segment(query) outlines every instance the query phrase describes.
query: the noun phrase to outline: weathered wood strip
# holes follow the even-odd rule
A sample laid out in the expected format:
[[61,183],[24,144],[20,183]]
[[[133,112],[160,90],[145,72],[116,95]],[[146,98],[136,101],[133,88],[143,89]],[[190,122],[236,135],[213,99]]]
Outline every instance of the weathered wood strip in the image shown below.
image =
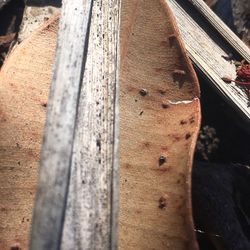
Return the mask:
[[243,58],[249,62],[250,62],[250,48],[234,34],[234,32],[215,14],[203,0],[189,0],[189,1],[210,24],[224,37],[225,41],[231,45],[242,57]]
[[65,209],[71,163],[72,149],[74,137],[75,123],[82,76],[86,59],[85,50],[87,44],[89,23],[92,1],[90,0],[77,0],[73,1],[65,0],[63,4],[61,16],[59,36],[57,48],[53,79],[50,94],[44,140],[41,157],[40,175],[35,207],[34,211],[30,249],[38,250],[41,249],[59,249],[61,238]]
[[120,0],[96,0],[93,4],[91,23],[86,65],[80,97],[75,135],[75,139],[73,143],[72,168],[64,229],[61,249],[67,250],[102,249],[117,249],[117,222],[119,182],[118,171],[118,158],[117,154],[118,136],[117,127],[118,129],[118,95],[119,41],[119,22]]
[[[200,71],[208,78],[211,83],[225,99],[242,117],[245,122],[249,124],[250,118],[249,98],[245,90],[234,84],[227,84],[220,78],[227,76],[234,78],[236,77],[236,69],[233,63],[225,59],[230,53],[234,54],[237,58],[245,58],[248,62],[250,54],[249,51],[239,38],[229,30],[209,8],[204,7],[201,0],[193,1],[191,5],[190,1],[176,0],[168,0],[169,4],[174,14],[186,47],[191,59]],[[195,5],[198,9],[194,8]]]

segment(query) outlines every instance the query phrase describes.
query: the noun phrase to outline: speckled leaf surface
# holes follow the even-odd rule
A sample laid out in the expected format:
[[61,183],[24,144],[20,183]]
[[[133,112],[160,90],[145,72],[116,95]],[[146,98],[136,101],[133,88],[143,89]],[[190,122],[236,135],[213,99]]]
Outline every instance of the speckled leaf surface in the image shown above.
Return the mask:
[[188,58],[171,12],[168,7],[167,2],[163,0],[123,0],[122,4],[121,25],[121,90],[120,97],[121,109],[120,168],[120,249],[173,249],[177,250],[192,249],[197,249],[192,219],[190,185],[191,187],[191,168],[195,144],[200,123],[199,87],[195,73]]
[[[146,1],[138,0],[123,0],[122,4],[121,37],[121,48],[120,133],[120,186],[119,249],[197,249],[193,228],[191,209],[191,168],[194,149],[200,121],[199,87],[194,71],[184,49],[172,15],[165,1],[155,0]],[[1,186],[0,217],[2,223],[0,234],[0,249],[9,249],[12,243],[19,241],[22,249],[27,248],[33,202],[37,179],[37,171],[45,113],[44,104],[47,100],[56,42],[57,20],[53,20],[50,25],[46,25],[16,48],[9,57],[1,72],[0,89],[1,130],[0,153]]]
[[6,60],[0,72],[0,198],[0,249],[5,250],[13,249],[11,247],[18,246],[22,249],[28,249],[28,241],[32,215],[33,204],[37,183],[38,164],[45,118],[47,98],[50,84],[57,35],[58,23],[58,17],[55,17],[44,24],[28,38],[15,48]]

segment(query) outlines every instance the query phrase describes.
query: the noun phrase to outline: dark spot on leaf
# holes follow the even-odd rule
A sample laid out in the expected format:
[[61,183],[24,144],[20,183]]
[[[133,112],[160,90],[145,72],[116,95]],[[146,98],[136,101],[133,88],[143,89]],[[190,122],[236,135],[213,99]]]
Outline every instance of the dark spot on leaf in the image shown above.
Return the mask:
[[171,48],[173,46],[176,39],[176,35],[175,34],[171,34],[171,36],[170,34],[168,38],[169,40],[169,44]]
[[139,92],[141,96],[146,96],[148,93],[149,92],[145,89],[141,89]]
[[19,245],[20,244],[13,244],[15,245],[11,246],[10,250],[22,250]]
[[170,107],[170,106],[171,105],[164,103],[161,105],[163,109],[166,109]]
[[181,120],[180,123],[182,125],[187,124],[187,121],[183,120]]
[[166,93],[166,91],[164,90],[158,90],[158,91],[161,95],[165,95]]
[[190,132],[189,134],[188,132],[185,136],[185,139],[188,140],[191,136]]
[[157,206],[161,209],[165,209],[167,205],[166,199],[163,197],[162,196],[159,200],[159,206]]
[[165,156],[161,155],[159,158],[159,166],[164,165],[162,164],[166,163],[167,158]]
[[42,102],[41,105],[46,108],[47,107],[47,103],[46,102]]
[[190,125],[191,124],[195,122],[195,118],[193,117],[191,117],[189,121],[190,121]]

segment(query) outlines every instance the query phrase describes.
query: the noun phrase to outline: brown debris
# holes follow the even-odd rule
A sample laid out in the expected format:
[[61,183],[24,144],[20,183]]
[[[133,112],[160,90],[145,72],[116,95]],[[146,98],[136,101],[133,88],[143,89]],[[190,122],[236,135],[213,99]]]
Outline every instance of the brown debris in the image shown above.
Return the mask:
[[190,132],[189,134],[188,132],[185,136],[185,139],[188,140],[191,136]]
[[14,245],[10,247],[10,250],[22,250],[19,243],[15,243]]
[[166,198],[162,197],[159,199],[159,206],[157,206],[161,209],[165,209],[167,207],[167,203]]
[[166,163],[167,159],[165,156],[161,155],[159,158],[159,166],[164,165],[162,164]]
[[219,140],[217,136],[216,131],[214,128],[207,125],[202,127],[199,133],[199,135],[196,146],[196,153],[201,156],[202,159],[206,161],[211,160],[214,154],[218,149],[220,140]]
[[42,102],[41,105],[46,108],[47,106],[47,102]]
[[145,89],[141,89],[139,92],[140,95],[144,97],[144,96],[148,95],[148,91]]
[[162,106],[163,109],[166,109],[170,107],[170,105],[165,103],[163,103]]
[[181,119],[180,124],[183,125],[187,124],[187,121],[183,120],[182,121]]

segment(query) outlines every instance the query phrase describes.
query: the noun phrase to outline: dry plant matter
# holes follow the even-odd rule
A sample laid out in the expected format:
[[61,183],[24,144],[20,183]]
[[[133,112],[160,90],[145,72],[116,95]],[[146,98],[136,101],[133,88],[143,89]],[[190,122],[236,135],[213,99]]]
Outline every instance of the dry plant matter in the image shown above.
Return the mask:
[[[183,45],[172,14],[164,0],[143,1],[139,0],[127,1],[122,2],[121,39],[121,49],[120,134],[120,216],[119,249],[174,249],[178,250],[197,249],[191,211],[191,169],[194,149],[200,123],[199,89],[198,82]],[[37,170],[48,90],[51,79],[51,73],[56,41],[57,20],[53,19],[15,49],[9,57],[1,73],[1,123],[1,176],[1,210],[0,214],[4,229],[1,233],[0,249],[7,249],[18,240],[22,248],[26,249],[27,245],[34,194],[36,187]]]
[[120,151],[121,157],[120,166],[121,170],[120,207],[120,249],[173,249],[178,250],[183,249],[197,249],[193,228],[190,196],[191,170],[193,153],[200,122],[199,91],[198,83],[193,68],[184,48],[172,14],[167,5],[166,1],[153,0],[149,1],[132,0],[122,2],[121,35],[121,93],[120,97],[121,109],[121,134]]
[[48,92],[51,80],[52,66],[54,55],[57,33],[58,17],[50,20],[36,31],[26,40],[15,48],[9,56],[1,70],[0,75],[0,179],[0,219],[1,223],[0,232],[0,249],[7,250],[20,242],[20,249],[28,249],[28,242],[32,213],[34,196],[36,191],[39,155],[41,146],[43,129],[44,125]]

